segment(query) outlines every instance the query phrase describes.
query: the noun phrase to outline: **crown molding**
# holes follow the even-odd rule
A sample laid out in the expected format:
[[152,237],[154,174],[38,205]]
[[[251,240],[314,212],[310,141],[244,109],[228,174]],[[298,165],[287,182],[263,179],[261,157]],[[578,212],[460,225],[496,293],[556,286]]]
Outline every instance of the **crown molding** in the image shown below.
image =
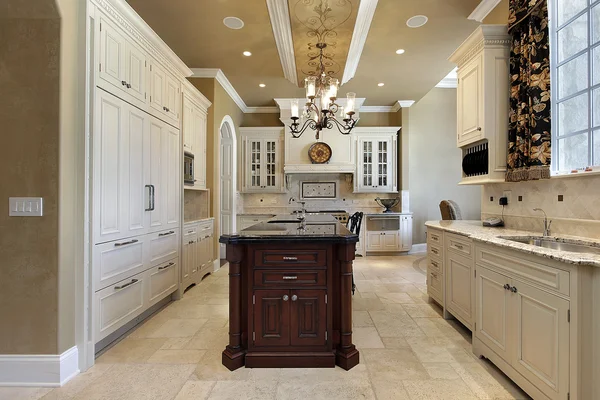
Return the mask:
[[397,102],[399,104],[401,108],[410,108],[415,102],[416,101],[410,100],[401,100]]
[[234,88],[221,69],[207,68],[192,68],[193,76],[191,77],[198,78],[213,78],[219,83],[232,99],[238,106],[242,112],[246,112],[248,108],[244,101]]
[[491,49],[496,48],[505,48],[511,44],[511,38],[508,33],[508,29],[507,25],[480,25],[457,49],[457,50],[447,59],[460,67],[470,60],[482,50],[487,48]]
[[208,109],[212,104],[187,78],[183,82],[183,89],[184,95],[189,97],[192,101],[198,103],[204,110],[208,110]]
[[288,0],[267,0],[267,6],[275,40],[285,78],[292,83],[297,86],[298,82],[295,59],[295,55],[292,32],[288,4]]
[[438,88],[457,88],[458,83],[457,78],[444,78],[443,80],[438,83],[435,87]]
[[502,0],[481,0],[480,4],[474,10],[468,17],[469,20],[473,20],[481,23],[487,16]]
[[365,106],[361,107],[360,112],[365,113],[389,113],[393,112],[392,110],[393,106]]
[[360,2],[352,38],[349,49],[341,84],[344,84],[353,78],[356,72],[358,65],[374,15],[377,6],[378,0],[361,0]]
[[186,77],[190,76],[192,72],[185,64],[161,38],[156,33],[135,11],[125,0],[93,0],[92,3],[109,16],[127,32],[145,49],[168,69],[177,71],[176,75],[180,74]]
[[261,107],[246,107],[245,113],[250,113],[265,114],[272,113],[276,114],[280,111],[279,107],[275,106],[265,106]]

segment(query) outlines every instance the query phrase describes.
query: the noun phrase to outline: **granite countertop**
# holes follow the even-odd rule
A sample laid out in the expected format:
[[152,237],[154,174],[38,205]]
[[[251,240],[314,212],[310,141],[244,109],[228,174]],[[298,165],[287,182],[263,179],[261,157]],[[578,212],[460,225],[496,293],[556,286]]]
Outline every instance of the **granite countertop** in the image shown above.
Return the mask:
[[[586,253],[578,253],[545,248],[528,244],[511,241],[501,237],[539,237],[543,234],[538,231],[530,231],[510,229],[502,227],[483,227],[481,221],[453,220],[444,220],[442,221],[428,221],[424,224],[428,227],[439,229],[452,233],[468,237],[479,242],[490,244],[523,252],[569,264],[580,265],[588,265],[600,267],[600,254]],[[591,238],[563,235],[549,237],[571,243],[592,245],[596,247],[600,247],[600,240]]]
[[[284,241],[295,240],[318,241],[343,242],[358,242],[358,236],[350,231],[342,224],[330,215],[307,215],[303,225],[299,222],[271,222],[274,221],[292,221],[295,217],[288,214],[274,216],[268,220],[254,225],[234,234],[220,236],[219,243],[226,243],[264,241]],[[304,225],[304,229],[300,228]]]

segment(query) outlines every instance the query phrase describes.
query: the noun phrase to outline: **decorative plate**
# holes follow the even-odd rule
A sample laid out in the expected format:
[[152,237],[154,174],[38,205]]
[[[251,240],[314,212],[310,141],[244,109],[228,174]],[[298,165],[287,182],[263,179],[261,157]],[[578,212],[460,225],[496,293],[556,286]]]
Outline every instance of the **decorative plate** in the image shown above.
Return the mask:
[[323,142],[315,142],[309,149],[308,154],[310,159],[313,164],[323,164],[329,162],[332,155],[332,151],[329,145]]

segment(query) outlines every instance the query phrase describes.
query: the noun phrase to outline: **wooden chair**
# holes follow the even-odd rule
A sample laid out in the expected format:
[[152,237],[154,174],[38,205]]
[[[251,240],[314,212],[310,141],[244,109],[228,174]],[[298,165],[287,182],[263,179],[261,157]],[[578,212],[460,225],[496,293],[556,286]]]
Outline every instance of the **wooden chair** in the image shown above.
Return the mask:
[[[356,212],[351,216],[349,217],[347,226],[351,232],[359,236],[360,236],[360,232],[363,216],[363,212]],[[354,295],[356,288],[355,282],[354,279],[354,274],[352,277],[352,294]]]

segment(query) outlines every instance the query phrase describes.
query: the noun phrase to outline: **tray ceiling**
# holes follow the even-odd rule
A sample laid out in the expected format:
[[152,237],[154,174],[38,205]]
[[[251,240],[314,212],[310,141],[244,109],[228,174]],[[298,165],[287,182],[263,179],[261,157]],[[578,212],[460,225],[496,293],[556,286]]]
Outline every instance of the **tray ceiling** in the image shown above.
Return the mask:
[[[285,51],[281,46],[283,34],[279,34],[277,44],[266,0],[188,0],[168,2],[163,0],[126,0],[190,68],[220,68],[247,105],[253,107],[274,106],[274,98],[304,97],[304,89],[291,82],[302,82],[308,71],[309,47],[315,44],[308,34],[311,16],[321,0],[267,0],[289,14],[287,18],[280,16],[291,32],[292,46]],[[346,67],[347,56],[352,43],[352,55],[357,54],[353,36],[354,30],[368,32],[354,77],[341,87],[340,94],[352,91],[367,99],[365,106],[392,106],[398,100],[419,100],[454,68],[446,59],[479,24],[466,19],[478,4],[479,0],[362,0],[376,8],[371,22],[368,11],[359,13],[360,0],[329,0],[329,5],[339,25],[335,28],[336,36],[331,38],[333,58],[337,64],[334,76],[341,81]],[[425,26],[415,29],[406,26],[406,19],[419,14],[426,15],[430,20]],[[236,16],[245,22],[244,28],[235,31],[224,26],[223,19],[228,16]],[[402,56],[394,52],[401,47],[406,50]],[[243,51],[253,52],[251,57],[242,56]],[[279,54],[278,45],[285,54]],[[376,85],[381,82],[386,84],[381,87]],[[282,64],[287,65],[285,74]]]

